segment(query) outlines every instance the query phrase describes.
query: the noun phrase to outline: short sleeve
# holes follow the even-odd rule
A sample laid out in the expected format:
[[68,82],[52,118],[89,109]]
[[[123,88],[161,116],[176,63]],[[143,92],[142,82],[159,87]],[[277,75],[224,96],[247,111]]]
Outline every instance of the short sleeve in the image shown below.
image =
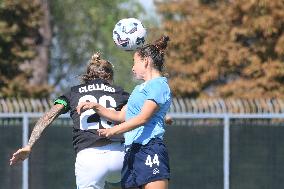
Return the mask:
[[126,104],[129,98],[130,94],[127,92],[123,91],[122,95],[124,99],[125,104]]
[[116,111],[120,111],[123,107],[124,106],[127,104],[129,97],[130,96],[128,92],[122,91],[121,96],[120,94],[121,98],[121,103],[119,104],[118,105],[115,109]]
[[168,101],[170,97],[170,93],[169,86],[164,82],[154,81],[150,83],[145,88],[148,100],[152,100],[156,102],[159,105],[164,104]]

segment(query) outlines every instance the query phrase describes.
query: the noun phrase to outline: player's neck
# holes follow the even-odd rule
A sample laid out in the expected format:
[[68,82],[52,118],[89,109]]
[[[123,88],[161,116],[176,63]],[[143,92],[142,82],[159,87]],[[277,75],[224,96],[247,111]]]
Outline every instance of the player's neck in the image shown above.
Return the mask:
[[148,81],[155,78],[160,77],[162,76],[160,72],[156,70],[152,70],[150,71],[145,75],[144,80],[144,81]]

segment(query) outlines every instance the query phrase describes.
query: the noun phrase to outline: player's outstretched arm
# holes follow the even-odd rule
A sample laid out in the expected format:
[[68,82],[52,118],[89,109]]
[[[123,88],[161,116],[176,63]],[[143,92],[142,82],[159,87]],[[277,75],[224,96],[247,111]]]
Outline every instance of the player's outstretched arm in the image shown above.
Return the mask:
[[64,105],[58,104],[56,104],[38,120],[32,132],[29,140],[27,145],[24,147],[20,149],[19,149],[13,154],[11,159],[10,160],[10,165],[13,165],[24,160],[28,157],[35,142],[40,138],[41,134],[47,126],[49,126],[60,114],[64,107]]
[[159,108],[159,107],[154,101],[150,100],[146,100],[142,108],[140,113],[127,121],[114,126],[114,127],[106,129],[98,129],[99,136],[108,137],[108,138],[114,135],[121,134],[134,129],[143,125],[150,120],[152,116]]
[[99,104],[94,102],[81,102],[77,107],[77,112],[79,115],[84,111],[90,109],[92,109],[101,116],[106,118],[109,120],[117,122],[121,122],[125,121],[125,106],[119,111],[118,111],[111,109],[106,108]]

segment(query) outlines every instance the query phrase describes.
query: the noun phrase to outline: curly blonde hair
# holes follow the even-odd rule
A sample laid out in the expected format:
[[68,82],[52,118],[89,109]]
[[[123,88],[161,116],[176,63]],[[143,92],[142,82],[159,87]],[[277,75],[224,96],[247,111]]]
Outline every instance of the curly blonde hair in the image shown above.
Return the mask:
[[92,56],[87,67],[86,73],[81,76],[81,78],[82,82],[87,83],[87,82],[92,80],[98,78],[105,80],[109,82],[113,80],[113,68],[112,64],[108,61],[103,59],[101,59],[101,53],[99,52],[97,52],[92,55]]

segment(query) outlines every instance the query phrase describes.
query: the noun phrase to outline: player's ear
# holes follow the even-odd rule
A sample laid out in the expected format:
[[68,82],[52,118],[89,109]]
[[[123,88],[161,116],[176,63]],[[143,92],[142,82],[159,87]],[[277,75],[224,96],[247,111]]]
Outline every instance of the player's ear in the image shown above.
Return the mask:
[[150,67],[151,62],[149,57],[148,57],[144,59],[144,64],[146,69],[149,65]]

